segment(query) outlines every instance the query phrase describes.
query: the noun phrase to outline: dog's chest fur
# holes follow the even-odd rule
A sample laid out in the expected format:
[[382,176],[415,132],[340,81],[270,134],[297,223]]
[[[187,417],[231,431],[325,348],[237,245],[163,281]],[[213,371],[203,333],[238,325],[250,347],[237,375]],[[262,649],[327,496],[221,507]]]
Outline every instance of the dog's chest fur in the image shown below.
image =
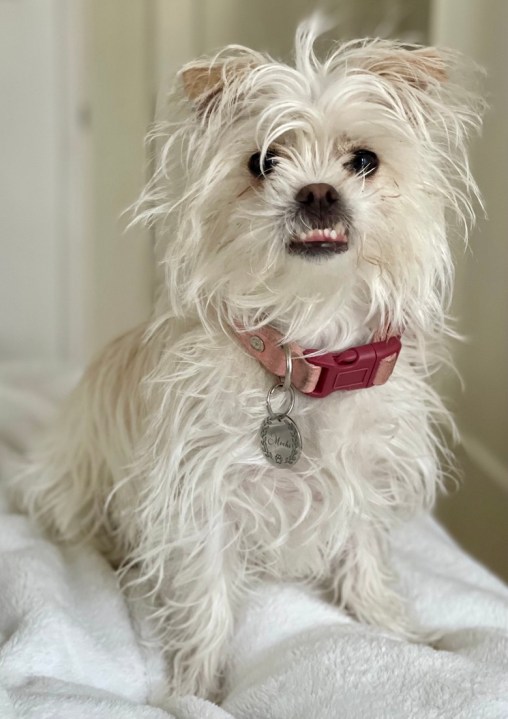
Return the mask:
[[[275,576],[304,576],[315,572],[317,566],[328,572],[326,555],[336,558],[358,526],[392,524],[394,511],[403,514],[426,502],[433,483],[434,453],[425,404],[426,389],[403,357],[387,385],[356,392],[339,392],[320,400],[298,394],[291,416],[302,434],[303,455],[294,469],[271,467],[261,453],[259,430],[266,413],[265,397],[276,379],[242,349],[234,339],[219,333],[212,339],[198,326],[177,334],[170,326],[161,329],[151,341],[159,345],[155,384],[146,383],[146,418],[137,443],[144,468],[150,455],[153,472],[125,485],[117,494],[115,511],[122,511],[144,496],[147,503],[164,504],[176,528],[177,518],[189,514],[206,536],[206,526],[220,523],[230,549],[240,554],[243,562]],[[179,488],[170,486],[174,477],[179,476]],[[150,341],[142,351],[153,353]],[[168,522],[168,517],[160,514],[159,521]],[[159,421],[149,424],[155,414]]]

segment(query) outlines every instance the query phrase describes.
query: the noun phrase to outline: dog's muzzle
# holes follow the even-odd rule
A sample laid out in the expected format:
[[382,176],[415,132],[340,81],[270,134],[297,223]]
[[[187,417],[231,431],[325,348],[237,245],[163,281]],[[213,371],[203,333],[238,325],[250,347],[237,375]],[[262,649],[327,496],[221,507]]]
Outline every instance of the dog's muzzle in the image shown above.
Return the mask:
[[302,187],[294,197],[297,204],[297,218],[303,229],[294,233],[287,247],[289,253],[310,258],[331,256],[345,252],[348,248],[348,214],[339,193],[332,185],[325,183],[314,183]]

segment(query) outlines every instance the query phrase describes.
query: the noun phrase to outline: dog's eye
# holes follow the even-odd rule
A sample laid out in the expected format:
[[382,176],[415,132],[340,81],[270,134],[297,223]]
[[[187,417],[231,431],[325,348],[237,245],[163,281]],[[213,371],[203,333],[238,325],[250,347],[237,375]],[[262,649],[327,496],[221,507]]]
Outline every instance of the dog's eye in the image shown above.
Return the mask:
[[373,174],[378,169],[379,163],[378,156],[372,151],[364,149],[361,149],[354,152],[352,160],[347,164],[353,172],[358,175],[367,176]]
[[278,161],[275,152],[268,150],[262,159],[260,152],[255,153],[249,158],[248,165],[248,169],[253,176],[258,179],[264,177],[272,172]]

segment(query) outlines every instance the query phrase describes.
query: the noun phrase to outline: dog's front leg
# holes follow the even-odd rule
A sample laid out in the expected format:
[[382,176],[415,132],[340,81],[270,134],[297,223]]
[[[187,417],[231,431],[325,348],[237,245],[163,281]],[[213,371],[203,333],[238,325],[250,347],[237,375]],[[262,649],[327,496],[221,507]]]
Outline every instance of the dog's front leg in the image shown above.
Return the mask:
[[169,694],[180,696],[191,694],[218,701],[223,683],[229,642],[233,631],[233,597],[237,594],[240,571],[235,562],[235,555],[232,549],[224,549],[223,543],[212,533],[206,542],[184,553],[184,558],[168,567],[169,581],[165,588],[163,598],[165,650],[169,666]]
[[397,577],[388,560],[388,543],[386,535],[365,524],[355,530],[334,572],[333,585],[335,597],[340,606],[355,616],[359,621],[375,625],[393,632],[412,641],[421,641],[425,634],[415,619],[410,617],[406,602],[397,590]]

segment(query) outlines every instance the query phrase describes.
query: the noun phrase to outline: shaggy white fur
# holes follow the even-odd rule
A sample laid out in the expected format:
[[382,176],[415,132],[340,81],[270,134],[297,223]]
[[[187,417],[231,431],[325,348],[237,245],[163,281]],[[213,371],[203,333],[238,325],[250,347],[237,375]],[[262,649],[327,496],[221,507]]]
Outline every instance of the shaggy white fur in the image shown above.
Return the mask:
[[[445,451],[435,424],[449,417],[427,379],[444,358],[440,342],[448,331],[446,315],[454,271],[444,225],[457,217],[464,237],[474,214],[469,199],[478,195],[466,158],[465,140],[480,124],[482,101],[454,79],[462,61],[450,52],[373,39],[336,45],[322,62],[312,49],[320,31],[314,19],[298,28],[294,68],[242,47],[229,47],[211,59],[190,64],[182,70],[172,102],[172,121],[157,127],[154,136],[164,139],[154,176],[137,207],[137,220],[157,224],[166,278],[152,322],[114,341],[88,370],[16,488],[23,504],[63,541],[92,539],[149,598],[171,669],[171,691],[219,697],[238,602],[265,577],[299,579],[323,591],[358,618],[411,638],[419,634],[398,596],[388,557],[389,532],[396,523],[431,505],[443,476],[439,455]],[[259,428],[265,416],[265,396],[275,379],[239,346],[230,329],[238,322],[249,330],[271,323],[290,341],[325,352],[367,342],[383,326],[404,332],[402,355],[386,386],[333,394],[322,401],[299,394],[293,414],[304,440],[303,457],[294,469],[271,468],[260,451]],[[347,252],[309,256],[288,251],[302,231],[315,226],[294,198],[309,183],[327,183],[337,190],[343,213],[335,225],[347,234]],[[249,170],[249,160],[255,153],[266,174]],[[361,167],[362,152],[379,165]]]

